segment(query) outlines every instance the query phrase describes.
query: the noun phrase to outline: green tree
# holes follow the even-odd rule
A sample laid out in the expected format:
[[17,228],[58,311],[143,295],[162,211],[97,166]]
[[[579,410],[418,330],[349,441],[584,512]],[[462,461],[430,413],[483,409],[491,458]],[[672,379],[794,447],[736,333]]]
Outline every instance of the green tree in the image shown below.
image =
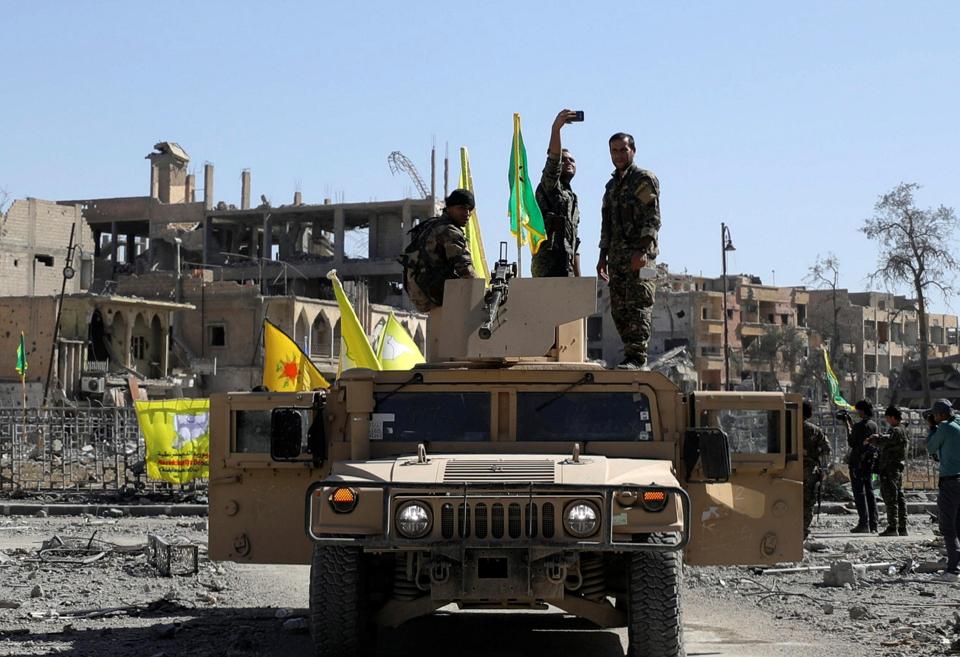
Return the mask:
[[941,205],[935,208],[921,209],[915,205],[914,193],[921,187],[915,183],[901,183],[891,191],[881,196],[874,207],[874,215],[864,221],[861,231],[878,245],[877,268],[870,277],[871,281],[880,282],[891,288],[905,285],[910,286],[916,296],[919,328],[921,376],[926,406],[931,404],[928,363],[929,351],[929,332],[926,306],[930,294],[937,291],[946,298],[953,290],[953,277],[958,268],[958,262],[953,253],[953,236],[960,226],[954,209]]

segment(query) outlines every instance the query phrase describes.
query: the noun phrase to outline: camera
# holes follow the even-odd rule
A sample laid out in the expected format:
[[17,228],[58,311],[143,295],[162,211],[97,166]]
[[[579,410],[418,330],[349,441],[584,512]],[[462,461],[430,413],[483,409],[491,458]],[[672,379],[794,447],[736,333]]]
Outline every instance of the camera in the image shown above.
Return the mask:
[[583,122],[584,120],[584,111],[580,110],[579,111],[575,111],[575,117],[570,121],[577,122]]
[[840,410],[835,414],[835,418],[840,421],[846,421],[852,417],[849,411],[844,410]]

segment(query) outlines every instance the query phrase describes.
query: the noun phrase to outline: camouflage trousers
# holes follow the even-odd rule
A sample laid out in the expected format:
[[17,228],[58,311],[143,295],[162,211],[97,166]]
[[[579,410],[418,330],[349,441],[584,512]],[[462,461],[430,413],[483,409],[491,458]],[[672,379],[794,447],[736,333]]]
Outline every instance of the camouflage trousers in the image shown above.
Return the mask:
[[902,486],[903,475],[901,470],[897,468],[879,472],[880,488],[880,493],[885,505],[888,522],[888,529],[906,529],[907,513],[905,499]]
[[636,272],[631,271],[629,257],[623,262],[611,259],[609,267],[609,288],[612,318],[623,343],[625,358],[634,360],[641,364],[646,362],[648,344],[652,329],[652,310],[655,293],[655,282],[651,280],[640,280]]
[[803,533],[805,540],[809,533],[809,528],[813,520],[817,497],[818,476],[816,473],[810,474],[805,472],[803,484]]
[[544,246],[533,257],[531,263],[531,270],[533,277],[569,277],[574,276],[573,259],[565,250],[549,250]]

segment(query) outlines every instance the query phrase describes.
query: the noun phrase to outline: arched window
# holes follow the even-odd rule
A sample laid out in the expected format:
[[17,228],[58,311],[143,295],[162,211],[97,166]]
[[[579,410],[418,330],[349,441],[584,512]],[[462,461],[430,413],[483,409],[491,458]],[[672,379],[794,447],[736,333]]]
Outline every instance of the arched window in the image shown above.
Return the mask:
[[330,325],[324,313],[320,312],[316,317],[313,323],[311,331],[311,355],[323,358],[329,358],[333,352],[333,337]]

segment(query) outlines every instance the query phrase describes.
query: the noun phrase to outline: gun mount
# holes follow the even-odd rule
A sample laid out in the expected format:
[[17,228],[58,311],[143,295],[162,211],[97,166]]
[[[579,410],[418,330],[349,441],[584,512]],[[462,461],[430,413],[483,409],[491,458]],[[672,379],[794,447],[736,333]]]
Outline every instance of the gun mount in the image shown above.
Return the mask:
[[500,242],[500,258],[494,265],[489,288],[484,294],[484,311],[486,318],[478,330],[479,339],[487,340],[491,338],[500,309],[507,301],[510,280],[516,276],[517,270],[516,263],[509,263],[507,259],[507,247],[506,242]]

